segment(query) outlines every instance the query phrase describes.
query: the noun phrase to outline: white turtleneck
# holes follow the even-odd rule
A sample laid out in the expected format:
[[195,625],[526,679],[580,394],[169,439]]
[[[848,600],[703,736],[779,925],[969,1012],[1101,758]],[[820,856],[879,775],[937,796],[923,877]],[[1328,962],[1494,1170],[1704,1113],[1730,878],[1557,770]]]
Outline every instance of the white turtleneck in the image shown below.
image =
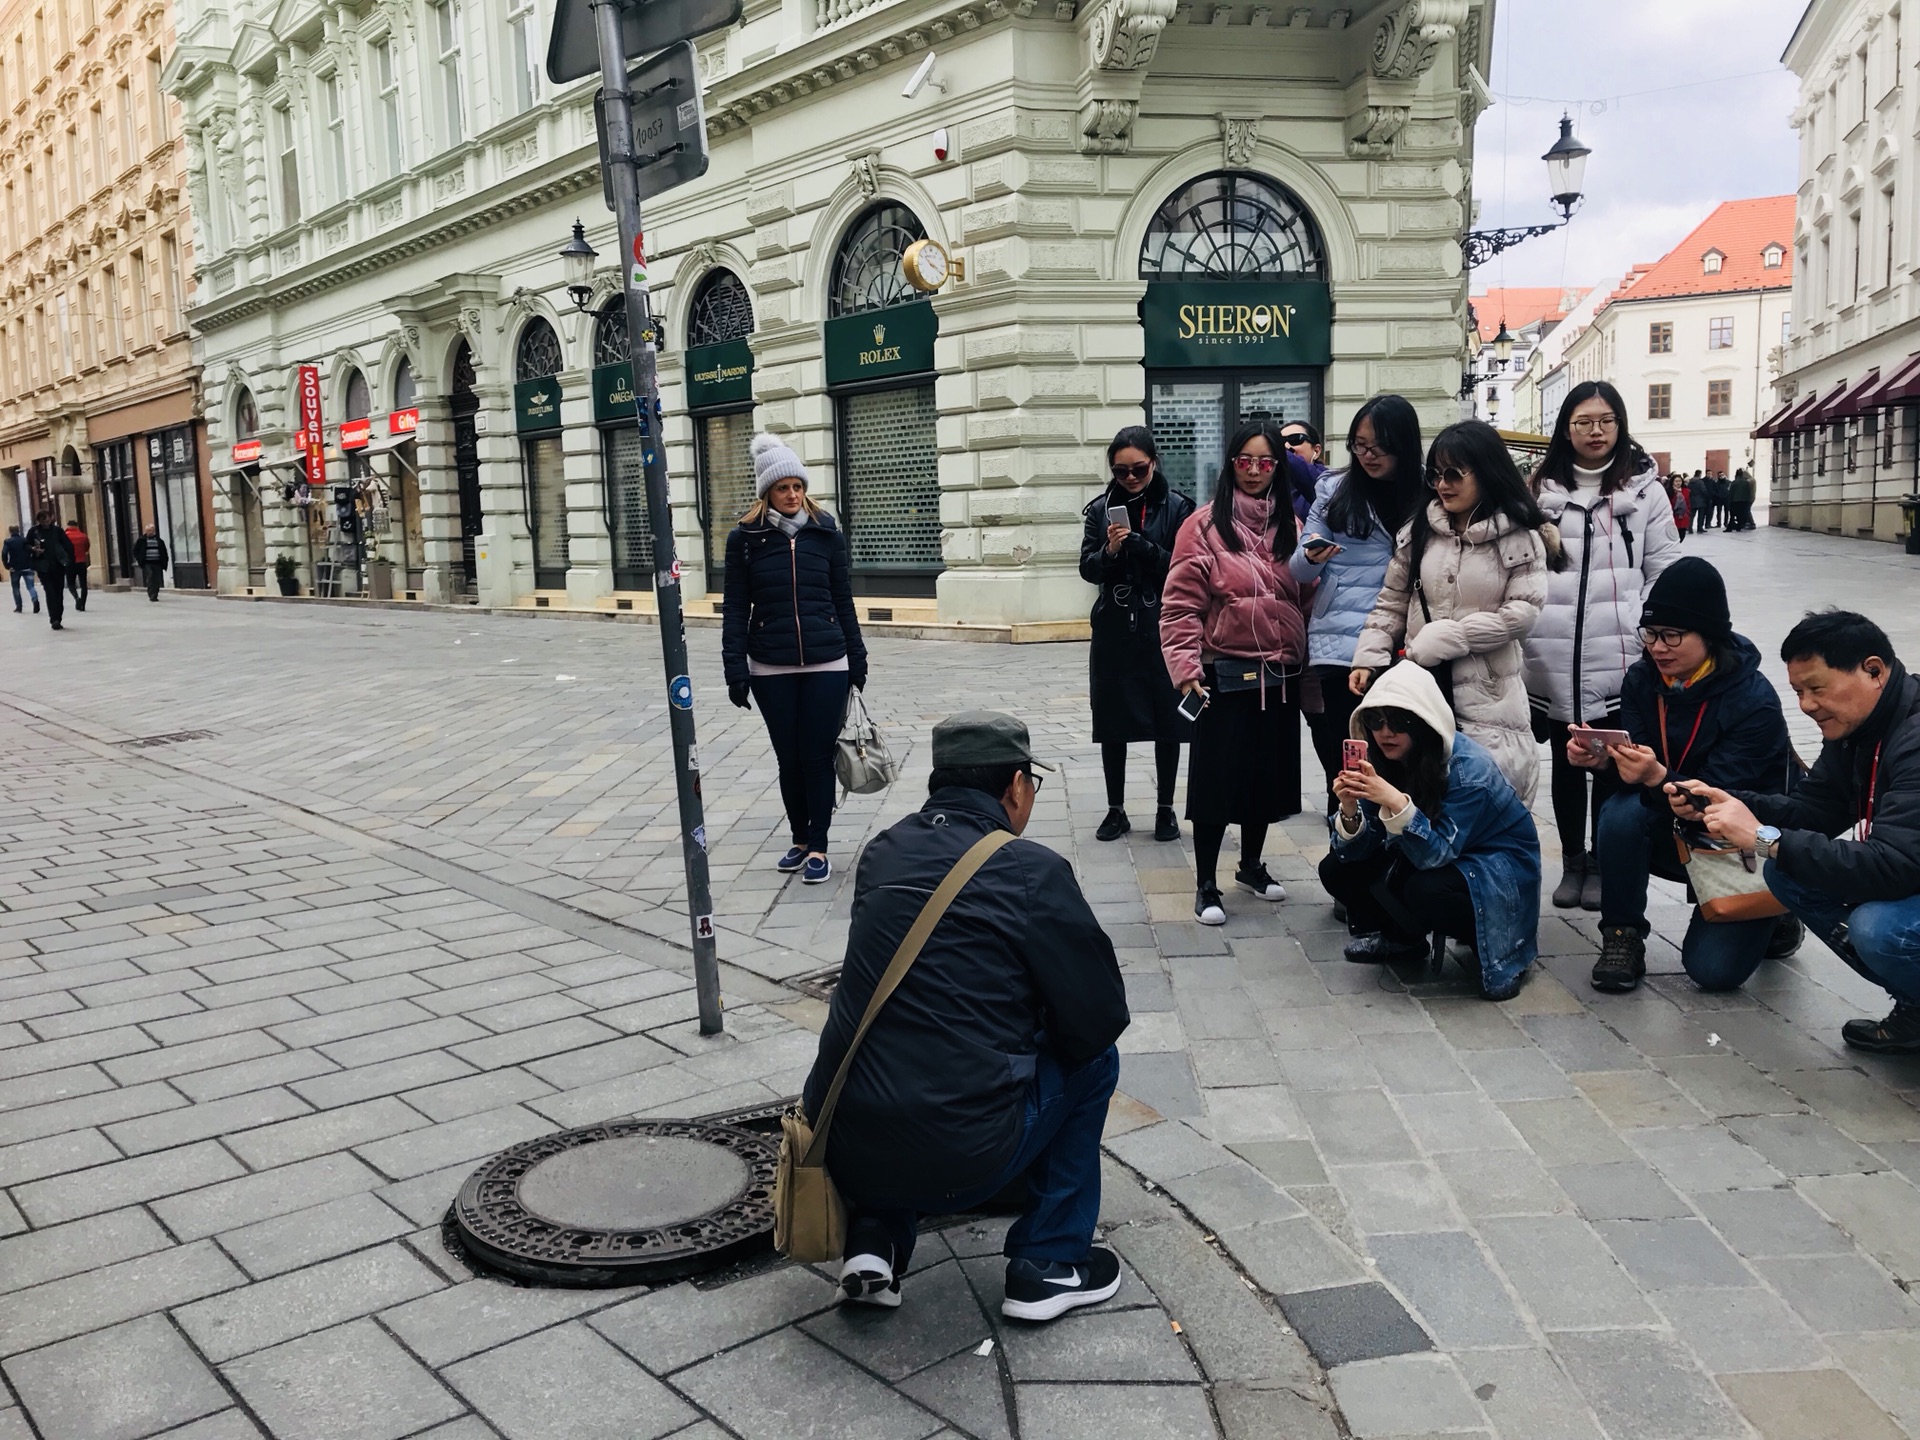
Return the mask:
[[1592,469],[1576,464],[1573,469],[1577,489],[1591,485],[1598,489],[1610,465],[1610,461]]

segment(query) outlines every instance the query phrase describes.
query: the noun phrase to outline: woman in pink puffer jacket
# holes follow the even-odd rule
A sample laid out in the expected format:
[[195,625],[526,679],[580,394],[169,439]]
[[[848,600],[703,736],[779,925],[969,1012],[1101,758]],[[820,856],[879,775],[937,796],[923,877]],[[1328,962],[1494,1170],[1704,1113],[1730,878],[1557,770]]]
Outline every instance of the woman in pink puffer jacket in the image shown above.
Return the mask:
[[1290,456],[1271,421],[1244,424],[1232,437],[1212,501],[1182,524],[1161,603],[1161,644],[1169,675],[1182,694],[1205,691],[1208,703],[1195,724],[1185,815],[1193,826],[1197,882],[1195,914],[1201,924],[1222,925],[1226,917],[1216,879],[1218,857],[1228,823],[1241,826],[1241,860],[1234,878],[1238,886],[1270,902],[1286,898],[1260,858],[1269,824],[1298,813],[1301,807],[1299,685],[1306,652],[1305,594],[1287,566],[1299,535],[1291,501]]

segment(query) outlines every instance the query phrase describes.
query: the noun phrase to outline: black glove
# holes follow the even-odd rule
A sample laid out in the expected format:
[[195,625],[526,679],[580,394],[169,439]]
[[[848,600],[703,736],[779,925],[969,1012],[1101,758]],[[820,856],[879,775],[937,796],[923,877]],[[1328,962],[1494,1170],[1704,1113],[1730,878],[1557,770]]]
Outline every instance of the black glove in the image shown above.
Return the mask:
[[734,706],[744,709],[750,709],[750,689],[748,683],[743,681],[729,683],[727,687],[728,697]]
[[867,667],[863,664],[855,668],[850,668],[849,676],[850,684],[853,689],[864,691],[868,676]]

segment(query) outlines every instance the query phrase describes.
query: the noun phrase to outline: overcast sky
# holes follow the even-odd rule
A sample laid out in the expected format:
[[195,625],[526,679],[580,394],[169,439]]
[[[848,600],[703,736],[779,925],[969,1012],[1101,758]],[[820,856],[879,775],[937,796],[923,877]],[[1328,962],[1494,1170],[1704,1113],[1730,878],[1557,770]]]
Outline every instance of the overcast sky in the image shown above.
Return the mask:
[[[1610,0],[1605,6],[1574,6],[1563,0],[1499,0],[1490,85],[1497,101],[1477,122],[1474,189],[1481,208],[1477,228],[1540,223],[1553,218],[1541,154],[1553,143],[1565,99],[1588,102],[1573,112],[1576,135],[1593,150],[1586,172],[1586,201],[1566,230],[1525,241],[1474,273],[1472,288],[1614,282],[1636,262],[1655,262],[1722,200],[1791,193],[1796,185],[1797,140],[1786,119],[1797,98],[1797,80],[1778,63],[1806,0]],[[1650,94],[1637,93],[1727,76],[1750,77]]]

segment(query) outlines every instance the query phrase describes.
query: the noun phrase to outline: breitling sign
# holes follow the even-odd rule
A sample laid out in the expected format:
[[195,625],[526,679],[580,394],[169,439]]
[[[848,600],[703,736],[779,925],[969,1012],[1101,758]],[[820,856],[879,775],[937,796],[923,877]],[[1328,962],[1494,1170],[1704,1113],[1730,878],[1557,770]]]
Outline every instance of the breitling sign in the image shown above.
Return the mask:
[[932,371],[934,367],[934,340],[939,327],[930,302],[920,301],[831,319],[826,322],[825,353],[828,384],[835,385]]
[[561,387],[556,377],[547,377],[516,383],[514,391],[517,431],[524,434],[559,430],[561,426]]
[[1146,365],[1156,368],[1286,366],[1321,366],[1331,362],[1329,287],[1312,282],[1249,282],[1152,282],[1142,303]]

